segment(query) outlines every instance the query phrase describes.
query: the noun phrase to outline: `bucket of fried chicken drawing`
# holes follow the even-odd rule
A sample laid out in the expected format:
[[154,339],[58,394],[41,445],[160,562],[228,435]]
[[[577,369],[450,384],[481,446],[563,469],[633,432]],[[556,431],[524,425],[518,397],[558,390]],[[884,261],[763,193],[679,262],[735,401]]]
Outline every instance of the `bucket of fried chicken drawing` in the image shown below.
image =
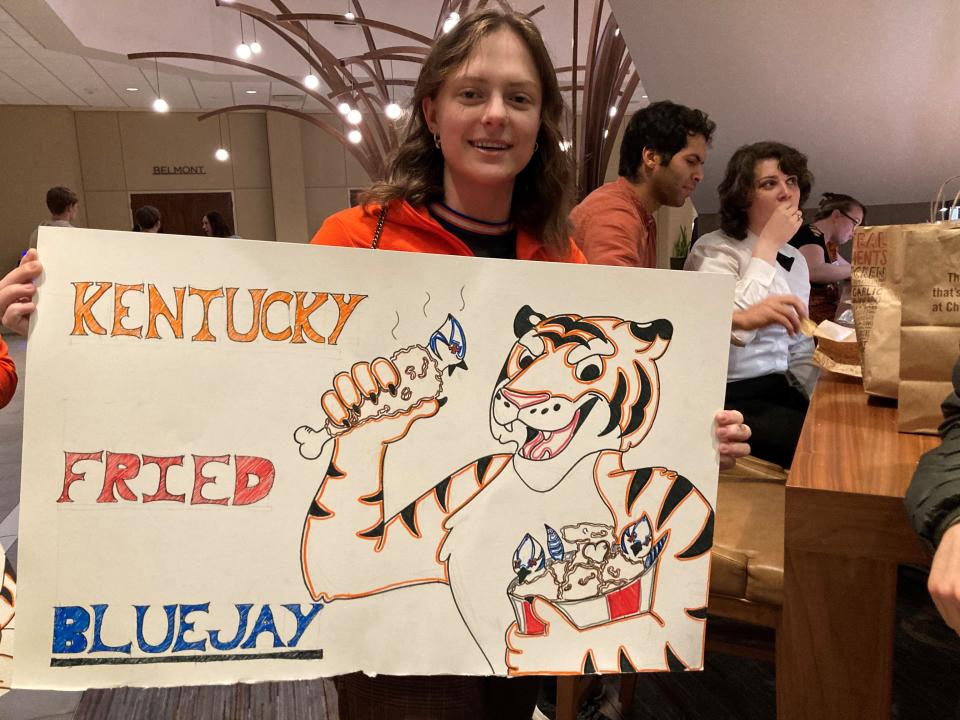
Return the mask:
[[512,603],[520,632],[527,635],[543,635],[547,627],[533,611],[533,598],[540,597],[550,602],[577,628],[585,629],[623,618],[651,612],[659,559],[669,538],[665,532],[654,542],[649,520],[645,514],[641,519],[627,526],[617,541],[613,526],[586,522],[562,527],[560,534],[546,525],[547,554],[539,542],[527,533],[514,553],[513,566],[517,575],[509,585],[507,591]]

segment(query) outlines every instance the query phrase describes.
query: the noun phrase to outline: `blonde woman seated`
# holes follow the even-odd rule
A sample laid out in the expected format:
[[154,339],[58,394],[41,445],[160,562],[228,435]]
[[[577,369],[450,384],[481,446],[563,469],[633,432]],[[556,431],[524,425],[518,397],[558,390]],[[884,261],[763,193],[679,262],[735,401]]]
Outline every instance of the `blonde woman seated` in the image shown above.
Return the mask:
[[[808,397],[790,371],[802,369],[808,376],[814,343],[795,330],[811,293],[807,264],[801,252],[787,244],[803,222],[800,207],[809,195],[813,180],[804,155],[792,147],[777,142],[761,142],[739,148],[731,158],[719,188],[722,229],[701,237],[689,255],[684,269],[731,274],[737,277],[733,342],[730,350],[725,408],[739,410],[753,431],[751,442],[753,455],[786,467],[790,466],[808,405]],[[744,313],[774,306],[780,307],[780,318],[752,330],[736,319]]]

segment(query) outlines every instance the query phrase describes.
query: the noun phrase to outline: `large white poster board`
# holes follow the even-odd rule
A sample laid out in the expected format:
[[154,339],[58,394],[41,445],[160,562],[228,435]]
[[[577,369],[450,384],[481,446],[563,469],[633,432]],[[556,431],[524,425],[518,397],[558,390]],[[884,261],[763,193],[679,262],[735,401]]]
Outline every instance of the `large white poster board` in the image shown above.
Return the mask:
[[39,247],[45,269],[27,355],[15,686],[40,688],[216,683],[314,677],[356,671],[397,674],[512,674],[701,668],[718,460],[712,420],[723,399],[733,279],[713,275],[491,260],[43,227]]

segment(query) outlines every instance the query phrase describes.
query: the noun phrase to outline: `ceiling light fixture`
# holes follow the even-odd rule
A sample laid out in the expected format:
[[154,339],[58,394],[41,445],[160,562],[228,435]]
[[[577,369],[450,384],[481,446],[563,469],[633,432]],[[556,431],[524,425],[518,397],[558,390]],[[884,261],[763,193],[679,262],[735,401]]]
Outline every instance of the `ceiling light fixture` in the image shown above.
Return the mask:
[[401,118],[403,114],[403,111],[400,105],[395,102],[390,102],[385,106],[384,111],[386,117],[392,120],[397,120]]
[[352,109],[348,102],[343,101],[338,104],[337,109],[340,114],[346,116]]
[[218,115],[217,117],[218,121],[219,141],[219,145],[214,154],[215,159],[221,162],[225,162],[230,158],[230,154],[224,146],[223,141],[222,116]]
[[251,57],[252,51],[250,47],[245,41],[243,21],[243,14],[241,11],[239,14],[241,30],[241,43],[236,47],[235,52],[240,59],[246,60]]
[[359,144],[362,140],[362,135],[359,130],[353,129],[348,132],[347,137],[348,141],[354,144]]
[[[310,90],[316,90],[320,84],[319,80],[316,75],[315,76],[309,61],[310,48],[308,44],[307,48],[308,66],[308,74],[303,78],[303,86]],[[305,26],[306,32],[309,37],[309,21],[305,21]]]
[[139,88],[135,87],[128,87],[124,89],[129,92],[135,92],[139,91]]
[[255,90],[249,90],[249,89],[244,92],[247,94],[253,95],[251,94],[257,94],[257,91]]
[[399,104],[394,99],[392,90],[395,78],[393,59],[390,60],[391,78],[388,95],[389,99],[388,103],[384,108],[384,113],[387,118],[395,121],[400,119],[403,115],[403,111]]
[[155,67],[157,87],[157,96],[152,105],[154,111],[161,113],[165,113],[169,111],[169,104],[162,97],[160,89],[158,62],[155,57]]
[[252,43],[250,43],[250,48],[253,54],[260,54],[262,51],[262,47],[257,38],[256,26],[256,22],[254,18],[253,24],[253,28],[254,38]]
[[448,18],[444,22],[442,28],[444,34],[449,33],[457,24],[461,20],[459,13],[454,11],[449,14]]
[[617,114],[617,109],[615,106],[611,106],[609,110],[609,116],[612,118],[616,116]]
[[354,108],[349,111],[346,116],[346,121],[353,125],[358,125],[362,120],[362,114],[359,110]]

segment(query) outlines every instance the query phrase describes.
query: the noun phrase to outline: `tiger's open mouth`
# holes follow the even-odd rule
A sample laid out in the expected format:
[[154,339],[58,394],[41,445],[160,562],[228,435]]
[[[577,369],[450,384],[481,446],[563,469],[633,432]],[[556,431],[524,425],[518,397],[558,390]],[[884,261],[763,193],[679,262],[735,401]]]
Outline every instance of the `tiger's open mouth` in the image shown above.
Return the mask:
[[578,409],[568,425],[555,431],[545,431],[527,426],[527,438],[519,453],[522,458],[535,461],[547,460],[556,457],[567,447],[594,407],[599,398],[593,397]]

